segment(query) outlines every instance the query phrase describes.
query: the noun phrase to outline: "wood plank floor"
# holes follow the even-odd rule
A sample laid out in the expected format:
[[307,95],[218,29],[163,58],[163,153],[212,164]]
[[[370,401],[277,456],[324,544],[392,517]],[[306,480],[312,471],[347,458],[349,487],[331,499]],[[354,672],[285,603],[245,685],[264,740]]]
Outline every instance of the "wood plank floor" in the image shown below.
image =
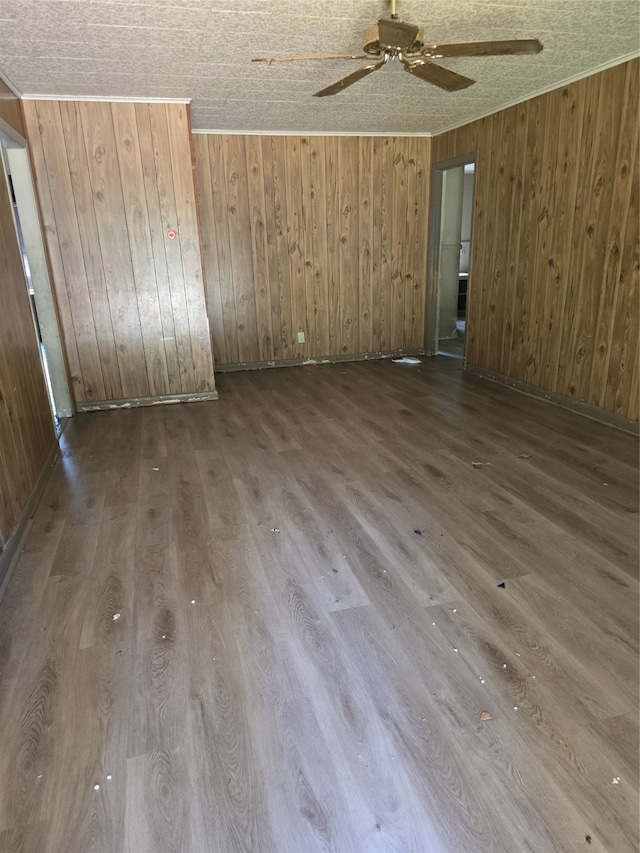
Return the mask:
[[638,541],[637,440],[627,434],[454,370],[441,359],[413,368],[382,362],[303,367],[221,375],[219,402],[85,414],[71,420],[61,440],[61,452],[0,610],[0,850],[31,853],[205,851],[209,852],[414,851],[433,853],[600,851],[624,853],[638,850]]

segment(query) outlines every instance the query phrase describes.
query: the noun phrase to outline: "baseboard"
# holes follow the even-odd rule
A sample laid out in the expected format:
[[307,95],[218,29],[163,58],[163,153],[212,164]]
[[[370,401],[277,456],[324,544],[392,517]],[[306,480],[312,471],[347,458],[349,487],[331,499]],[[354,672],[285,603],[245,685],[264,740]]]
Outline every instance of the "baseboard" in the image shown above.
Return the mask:
[[216,364],[215,372],[226,372],[295,366],[307,366],[345,362],[387,359],[405,356],[425,356],[425,350],[421,348],[395,350],[391,352],[371,352],[314,357],[308,357],[267,361],[234,363],[228,364]]
[[480,367],[466,364],[465,372],[509,387],[519,392],[571,410],[591,419],[629,433],[635,436],[639,435],[639,422],[576,399],[542,389],[517,379],[493,372]]
[[76,403],[76,412],[104,411],[108,410],[133,408],[138,407],[164,405],[191,402],[218,400],[218,391],[210,392],[198,392],[187,394],[177,394],[151,397],[129,398],[113,400],[96,401]]
[[29,498],[22,512],[16,528],[8,540],[0,556],[0,601],[1,601],[22,551],[23,543],[32,524],[32,518],[50,474],[59,454],[59,447],[57,441],[52,447],[42,468]]

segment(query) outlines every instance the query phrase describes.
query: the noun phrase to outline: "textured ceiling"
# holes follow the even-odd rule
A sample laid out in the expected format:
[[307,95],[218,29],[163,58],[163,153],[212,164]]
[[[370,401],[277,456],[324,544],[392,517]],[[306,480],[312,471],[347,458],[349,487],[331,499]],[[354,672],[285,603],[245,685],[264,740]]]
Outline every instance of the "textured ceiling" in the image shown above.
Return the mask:
[[251,64],[251,57],[289,54],[360,53],[362,31],[391,10],[389,0],[279,0],[101,0],[0,0],[0,72],[23,95],[55,95],[63,97],[191,98],[193,129],[306,133],[437,133],[636,53],[640,45],[639,0],[398,0],[399,17],[424,26],[426,43],[538,37],[545,50],[538,56],[447,59],[442,64],[478,81],[470,88],[450,94],[388,65],[335,97],[311,98],[313,92],[359,66],[353,61]]

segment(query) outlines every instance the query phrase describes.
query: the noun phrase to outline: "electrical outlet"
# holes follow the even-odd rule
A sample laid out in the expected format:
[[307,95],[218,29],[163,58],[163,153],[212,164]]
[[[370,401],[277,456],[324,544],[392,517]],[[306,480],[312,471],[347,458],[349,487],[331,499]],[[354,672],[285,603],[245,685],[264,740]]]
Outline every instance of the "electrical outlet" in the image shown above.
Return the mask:
[[299,331],[298,334],[298,343],[304,343],[305,341],[305,333],[301,331]]

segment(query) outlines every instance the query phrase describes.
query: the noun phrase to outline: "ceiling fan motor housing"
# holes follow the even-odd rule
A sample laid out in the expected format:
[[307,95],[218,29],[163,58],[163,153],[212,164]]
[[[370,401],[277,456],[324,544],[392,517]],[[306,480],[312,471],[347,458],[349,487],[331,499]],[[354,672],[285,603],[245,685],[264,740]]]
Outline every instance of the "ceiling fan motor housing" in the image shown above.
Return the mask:
[[[383,39],[380,34],[380,24],[385,24],[382,21],[366,29],[363,38],[363,49],[365,53],[377,57],[384,53],[388,52],[395,53],[400,52],[408,54],[417,53],[421,51],[424,46],[424,35],[422,27],[419,27],[414,39],[410,46],[407,47],[405,43],[400,44],[386,43],[393,40],[389,38]],[[397,22],[401,24],[404,22]]]

